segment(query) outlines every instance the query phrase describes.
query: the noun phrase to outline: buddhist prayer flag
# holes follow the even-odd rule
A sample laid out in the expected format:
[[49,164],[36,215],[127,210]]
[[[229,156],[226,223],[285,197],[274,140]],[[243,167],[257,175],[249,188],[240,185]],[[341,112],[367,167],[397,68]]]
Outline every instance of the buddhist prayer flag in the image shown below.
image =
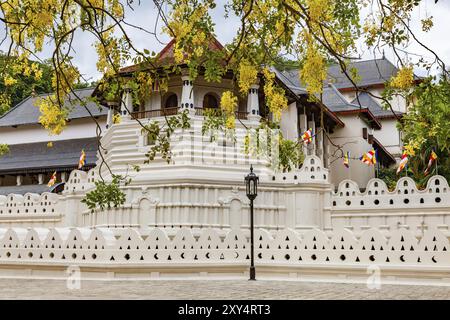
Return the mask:
[[346,168],[349,168],[349,151],[347,151],[344,155],[343,163]]
[[360,159],[362,162],[370,166],[376,164],[376,151],[373,149],[369,151],[361,156]]
[[406,153],[403,153],[402,157],[401,158],[401,162],[400,160],[399,166],[397,170],[397,174],[399,174],[405,167],[408,161],[408,157]]
[[52,175],[47,185],[48,187],[52,187],[56,182],[57,178],[57,172],[55,171]]
[[309,130],[305,131],[303,135],[301,137],[304,143],[307,144],[311,143],[312,141],[312,129],[310,128]]
[[432,150],[429,160],[427,167],[424,173],[426,174],[424,175],[428,175],[430,169],[432,165],[435,161],[438,158],[436,153]]
[[84,149],[81,152],[81,153],[79,161],[78,169],[81,169],[85,164],[86,155]]

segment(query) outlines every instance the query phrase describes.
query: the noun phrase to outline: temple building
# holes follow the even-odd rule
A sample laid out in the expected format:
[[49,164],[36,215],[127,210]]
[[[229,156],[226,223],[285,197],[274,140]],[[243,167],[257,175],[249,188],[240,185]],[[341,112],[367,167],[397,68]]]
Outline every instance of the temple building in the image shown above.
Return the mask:
[[[77,168],[80,151],[84,149],[87,155],[84,170],[88,170],[99,164],[99,156],[103,150],[99,149],[100,139],[113,125],[113,114],[118,113],[127,121],[137,120],[145,124],[152,120],[160,121],[166,117],[188,110],[190,116],[199,120],[199,127],[205,109],[220,108],[220,98],[223,91],[232,90],[239,98],[239,105],[236,111],[237,128],[256,128],[262,116],[270,116],[259,79],[251,88],[247,96],[239,95],[233,84],[233,73],[227,72],[220,83],[206,81],[201,71],[195,80],[190,79],[185,65],[180,65],[181,74],[171,74],[167,92],[162,93],[154,86],[152,95],[145,101],[139,104],[133,103],[129,89],[124,92],[121,101],[107,102],[98,87],[78,90],[76,94],[86,100],[86,107],[72,97],[66,102],[72,106],[67,128],[60,135],[50,136],[39,123],[39,111],[35,104],[37,97],[30,97],[14,107],[0,118],[0,142],[10,145],[10,152],[0,159],[0,194],[6,195],[10,193],[23,194],[27,192],[40,193],[47,191],[61,191],[47,188],[47,181],[56,170],[58,182],[66,182],[70,171]],[[304,87],[299,81],[298,70],[274,70],[277,84],[285,90],[289,105],[282,115],[280,126],[285,138],[295,140],[311,127],[313,134],[312,143],[300,146],[304,154],[317,156],[325,168],[330,170],[330,181],[336,188],[343,179],[354,179],[363,189],[369,180],[375,177],[380,166],[388,167],[395,163],[401,152],[401,135],[396,126],[397,119],[406,111],[406,103],[399,98],[392,103],[396,114],[382,108],[380,101],[369,93],[380,94],[384,81],[398,70],[386,58],[354,63],[362,79],[358,84],[361,93],[352,86],[334,65],[330,67],[329,76],[319,101],[311,101]],[[158,55],[159,66],[173,64],[173,40]],[[366,166],[357,159],[371,148],[377,149],[377,166]],[[139,126],[136,126],[136,146],[142,150],[148,150],[148,141],[139,132]],[[138,70],[142,71],[138,65],[121,69],[119,76],[128,77]],[[351,154],[351,170],[344,169],[342,165],[343,151]],[[213,37],[210,44],[210,50],[223,50],[222,45]],[[140,154],[128,162],[139,165],[146,159]],[[90,100],[91,95],[101,101],[100,106]],[[109,159],[105,152],[103,159]],[[235,156],[246,158],[243,154]]]
[[10,110],[0,118],[0,143],[9,145],[10,152],[0,158],[0,195],[15,194],[23,194],[27,192],[40,193],[51,190],[47,185],[52,174],[57,171],[57,182],[66,182],[70,172],[77,168],[81,150],[86,152],[86,163],[83,169],[89,169],[94,167],[97,160],[98,134],[105,130],[107,110],[98,106],[89,99],[94,89],[90,88],[76,91],[77,96],[86,101],[86,107],[82,106],[80,102],[72,96],[67,103],[72,105],[72,110],[69,115],[67,127],[60,135],[50,135],[39,123],[40,109],[35,106],[36,100],[45,96],[29,97]]

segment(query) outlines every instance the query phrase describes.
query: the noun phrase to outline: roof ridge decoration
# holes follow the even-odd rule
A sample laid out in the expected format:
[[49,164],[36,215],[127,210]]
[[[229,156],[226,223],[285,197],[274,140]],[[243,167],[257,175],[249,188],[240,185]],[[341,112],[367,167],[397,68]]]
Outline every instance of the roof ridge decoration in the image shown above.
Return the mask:
[[[176,41],[173,37],[159,52],[155,57],[155,62],[160,65],[167,63],[173,63],[174,61],[173,51]],[[212,51],[220,51],[226,49],[217,39],[213,34],[209,34],[208,38],[209,44],[209,49]],[[138,66],[145,64],[145,61],[144,63],[129,65],[131,66],[126,66],[120,69],[119,73],[123,74],[124,73],[133,72],[137,70]]]

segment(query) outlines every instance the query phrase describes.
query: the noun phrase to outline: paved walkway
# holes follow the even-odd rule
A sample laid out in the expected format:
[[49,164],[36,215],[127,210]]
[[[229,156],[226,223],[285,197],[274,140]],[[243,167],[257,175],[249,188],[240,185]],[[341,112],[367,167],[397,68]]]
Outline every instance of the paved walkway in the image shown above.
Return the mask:
[[401,299],[445,299],[450,300],[450,287],[417,286],[401,285],[382,285],[380,289],[368,289],[364,284],[346,284],[276,281],[258,281],[254,282],[242,281],[217,281],[213,280],[185,281],[170,280],[146,281],[82,281],[80,289],[68,289],[66,281],[58,280],[33,280],[11,279],[0,279],[0,299],[251,299]]

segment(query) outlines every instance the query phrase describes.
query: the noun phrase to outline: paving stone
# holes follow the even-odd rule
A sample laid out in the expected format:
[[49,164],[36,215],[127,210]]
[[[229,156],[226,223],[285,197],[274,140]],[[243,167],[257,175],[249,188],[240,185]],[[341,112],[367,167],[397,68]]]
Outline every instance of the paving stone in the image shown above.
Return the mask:
[[91,280],[81,281],[81,289],[68,289],[66,281],[58,280],[1,279],[0,280],[0,299],[226,299],[376,299],[443,299],[450,300],[450,287],[398,285],[382,285],[380,289],[369,289],[363,284],[316,283],[287,281],[261,281],[251,282],[242,280],[234,281],[200,280],[194,281],[172,280],[144,281],[95,281]]

